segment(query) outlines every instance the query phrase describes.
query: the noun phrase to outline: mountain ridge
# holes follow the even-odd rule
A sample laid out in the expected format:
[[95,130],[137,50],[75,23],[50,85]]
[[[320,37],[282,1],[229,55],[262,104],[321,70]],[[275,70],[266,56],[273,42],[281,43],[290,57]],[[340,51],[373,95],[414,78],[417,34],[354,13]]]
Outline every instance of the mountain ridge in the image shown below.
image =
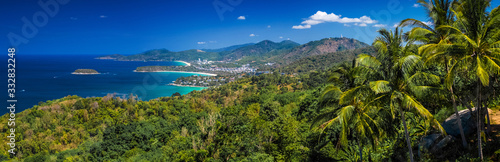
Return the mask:
[[290,51],[273,59],[278,63],[286,65],[304,58],[312,56],[320,55],[342,51],[348,50],[352,50],[369,46],[369,45],[358,40],[351,38],[324,38],[324,39],[313,41],[307,43],[296,47]]
[[193,49],[176,52],[165,49],[156,49],[150,50],[137,54],[127,56],[118,54],[108,55],[95,58],[97,59],[110,59],[120,61],[192,61],[196,61],[199,59],[217,61],[237,61],[246,58],[246,60],[255,60],[257,59],[266,62],[275,62],[281,65],[286,65],[307,57],[347,50],[351,50],[366,47],[370,46],[369,45],[353,38],[325,38],[323,39],[309,42],[305,44],[300,44],[289,40],[285,40],[280,42],[276,42],[268,40],[264,40],[257,43],[250,43],[209,50],[205,49]]

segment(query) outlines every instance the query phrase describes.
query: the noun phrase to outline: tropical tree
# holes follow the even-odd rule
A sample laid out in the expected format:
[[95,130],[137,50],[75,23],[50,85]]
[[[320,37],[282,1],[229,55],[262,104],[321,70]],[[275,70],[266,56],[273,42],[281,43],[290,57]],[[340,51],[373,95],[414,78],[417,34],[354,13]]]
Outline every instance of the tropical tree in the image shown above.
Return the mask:
[[[341,128],[339,144],[345,148],[348,148],[348,137],[350,136],[355,137],[358,144],[359,154],[361,162],[363,158],[363,150],[362,143],[369,144],[376,146],[376,140],[381,136],[381,132],[376,121],[371,116],[375,115],[378,109],[374,106],[370,106],[363,103],[360,99],[354,98],[349,105],[337,108],[332,111],[326,113],[319,116],[314,122],[315,124],[320,120],[329,118],[334,115],[334,117],[321,125],[319,127],[323,130],[332,125],[337,124],[341,126]],[[338,88],[336,93],[342,93]]]
[[[450,33],[448,29],[438,28],[443,25],[454,25],[454,15],[452,11],[453,7],[459,4],[456,0],[428,0],[430,1],[419,0],[418,2],[423,6],[431,20],[432,25],[428,23],[425,23],[415,19],[405,19],[400,23],[400,27],[413,26],[415,27],[409,32],[408,37],[417,41],[424,43],[424,45],[419,48],[419,54],[425,58],[426,64],[439,64],[444,65],[447,73],[450,73],[450,64],[455,60],[453,51],[444,51],[440,50],[442,45],[446,45],[450,43],[448,37]],[[451,99],[456,118],[457,125],[458,125],[463,147],[467,147],[467,143],[462,124],[458,111],[455,96],[453,89],[453,84],[446,88],[451,92]]]
[[437,28],[451,31],[450,35],[448,39],[451,43],[441,45],[439,50],[447,52],[452,51],[452,56],[457,59],[452,64],[448,74],[445,79],[445,83],[449,88],[452,84],[457,74],[464,71],[475,77],[477,81],[476,98],[476,103],[478,126],[477,130],[478,144],[478,153],[481,159],[483,159],[481,141],[481,133],[484,116],[480,114],[485,111],[485,115],[488,115],[487,109],[483,110],[482,97],[482,86],[490,86],[490,77],[500,73],[500,14],[499,7],[494,8],[491,12],[487,12],[487,8],[491,5],[489,0],[461,0],[456,10],[452,10],[455,16],[456,22],[453,26],[447,25],[443,25]]
[[362,143],[369,144],[375,146],[375,140],[379,138],[382,132],[380,130],[376,121],[371,117],[377,113],[377,108],[373,106],[365,105],[360,98],[353,98],[348,102],[339,103],[339,99],[343,94],[342,90],[348,90],[356,86],[358,75],[356,65],[356,60],[353,60],[352,63],[344,63],[332,69],[333,73],[328,80],[331,84],[324,88],[320,97],[322,103],[332,104],[336,108],[320,115],[314,120],[312,126],[316,125],[319,121],[328,120],[321,125],[319,127],[323,130],[332,125],[337,124],[341,126],[341,130],[339,144],[349,150],[347,137],[352,136],[356,138],[358,145],[360,160],[361,162],[363,158],[363,150]]
[[446,134],[444,130],[439,123],[433,116],[421,103],[417,101],[416,97],[428,94],[433,89],[433,85],[437,85],[441,79],[437,76],[423,71],[423,62],[421,57],[415,54],[416,48],[412,41],[404,42],[402,31],[397,28],[394,32],[383,29],[379,30],[380,36],[375,39],[373,46],[377,48],[378,52],[377,57],[366,55],[360,55],[357,59],[358,67],[363,68],[358,71],[360,71],[359,78],[363,84],[353,88],[343,93],[339,100],[341,104],[352,100],[352,98],[358,98],[361,94],[365,102],[368,101],[367,105],[378,105],[378,107],[387,107],[394,119],[398,111],[404,126],[406,139],[411,161],[413,161],[413,154],[405,116],[405,111],[412,110],[416,111],[418,115],[422,116],[442,133]]
[[328,82],[340,86],[341,90],[346,90],[354,87],[355,85],[355,81],[357,76],[356,65],[356,61],[354,58],[351,63],[346,62],[341,64],[333,69],[333,71],[332,75],[328,78]]
[[338,104],[338,100],[343,91],[347,90],[356,86],[356,78],[358,77],[356,69],[356,60],[353,60],[352,63],[343,63],[333,68],[332,69],[333,73],[331,75],[328,79],[329,84],[324,88],[321,94],[320,98],[321,102],[320,102],[323,106],[327,104]]

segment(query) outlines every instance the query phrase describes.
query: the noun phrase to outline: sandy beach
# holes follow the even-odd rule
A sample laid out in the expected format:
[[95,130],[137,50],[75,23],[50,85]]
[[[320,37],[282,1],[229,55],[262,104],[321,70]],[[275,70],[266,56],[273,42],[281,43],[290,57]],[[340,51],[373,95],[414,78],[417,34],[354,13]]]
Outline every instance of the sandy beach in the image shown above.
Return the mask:
[[187,62],[183,61],[174,61],[177,62],[184,63],[186,67],[187,66],[191,66],[191,64]]

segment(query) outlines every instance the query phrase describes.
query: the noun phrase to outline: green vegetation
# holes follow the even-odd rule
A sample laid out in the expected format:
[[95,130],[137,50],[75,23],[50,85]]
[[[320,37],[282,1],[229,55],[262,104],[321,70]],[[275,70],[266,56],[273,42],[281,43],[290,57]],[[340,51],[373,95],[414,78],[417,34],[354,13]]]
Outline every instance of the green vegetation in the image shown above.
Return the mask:
[[316,41],[312,41],[303,45],[299,46],[287,51],[281,52],[284,54],[278,54],[269,61],[277,62],[282,65],[286,65],[306,57],[319,55],[323,55],[329,53],[333,53],[341,51],[350,50],[366,47],[370,46],[355,39],[345,38],[327,38],[320,40]]
[[254,43],[246,43],[248,44],[236,45],[232,46],[218,49],[202,49],[202,51],[211,52],[217,52],[232,51],[236,49],[252,45],[256,44]]
[[[292,73],[303,73],[318,70],[324,70],[328,69],[345,61],[349,61],[355,59],[357,55],[362,53],[370,55],[376,55],[376,51],[375,48],[370,46],[371,47],[365,47],[352,50],[342,51],[321,55],[317,55],[309,57],[304,58],[282,67],[278,67],[279,71],[291,74]],[[269,67],[263,69],[273,69]]]
[[254,57],[258,58],[267,57],[278,55],[290,49],[292,49],[300,45],[300,44],[297,43],[292,41],[283,41],[278,43],[267,40],[265,40],[256,44],[243,47],[234,50],[221,53],[223,60],[237,60],[246,57]]
[[93,69],[78,69],[74,71],[73,74],[98,74],[100,73]]
[[241,45],[225,48],[226,49],[210,50],[206,51],[202,50],[191,50],[176,52],[171,51],[164,49],[160,49],[147,51],[139,54],[129,56],[117,55],[112,55],[99,57],[96,59],[112,59],[120,61],[175,61],[180,60],[193,62],[199,60],[197,59],[214,61],[221,60],[236,60],[246,56],[255,57],[270,56],[272,51],[279,51],[288,49],[293,48],[300,45],[296,43],[291,41],[285,41],[278,43],[273,42],[268,40],[266,40],[256,44],[249,44]]
[[359,48],[368,47],[368,45],[357,40],[348,38],[326,38],[318,41],[312,41],[303,45],[288,40],[277,43],[267,40],[265,40],[255,44],[249,44],[233,46],[221,49],[209,50],[190,50],[177,52],[173,52],[165,49],[150,50],[139,54],[128,56],[119,55],[117,54],[99,57],[96,59],[112,59],[120,61],[175,61],[180,60],[192,62],[199,61],[197,59],[213,61],[227,61],[236,62],[240,64],[250,64],[255,67],[263,65],[269,62],[276,62],[283,66],[291,63],[303,58],[348,50],[353,50]]
[[230,73],[222,71],[211,71],[201,70],[197,68],[194,66],[144,66],[140,67],[137,67],[135,71],[138,72],[152,72],[171,71],[175,71],[194,72],[201,72],[213,74],[222,75],[230,75]]
[[241,78],[241,75],[237,74],[232,74],[234,75],[214,76],[200,76],[196,75],[185,77],[181,77],[177,78],[174,82],[175,85],[186,86],[201,86],[205,87],[220,86],[226,84],[235,80],[236,79]]
[[[193,92],[182,96],[177,94],[148,101],[136,101],[134,95],[124,99],[111,95],[93,98],[68,97],[43,103],[16,115],[16,128],[17,154],[11,157],[7,153],[8,145],[0,145],[0,160],[23,161],[500,161],[500,135],[490,127],[490,112],[485,108],[499,109],[500,99],[496,92],[500,90],[500,37],[500,8],[496,7],[488,13],[486,9],[490,3],[485,0],[461,0],[457,1],[419,1],[427,10],[435,26],[430,26],[413,19],[403,20],[400,26],[393,31],[382,29],[372,45],[376,53],[364,54],[346,50],[357,57],[330,67],[320,59],[314,67],[293,71],[297,68],[271,69],[274,73],[242,77],[224,85]],[[477,125],[474,133],[464,134],[466,126],[456,122],[460,129],[460,135],[452,136],[441,126],[446,117],[457,115],[458,109],[473,112],[467,125]],[[315,57],[332,57],[324,55],[305,58],[300,61],[312,65]],[[8,127],[5,123],[0,123],[1,135],[5,137]],[[300,72],[296,75],[281,74],[281,71]],[[401,27],[414,27],[405,34]],[[6,122],[9,117],[6,113],[0,119]],[[7,143],[7,138],[1,138],[0,142]],[[477,107],[477,111],[472,111],[472,107]]]

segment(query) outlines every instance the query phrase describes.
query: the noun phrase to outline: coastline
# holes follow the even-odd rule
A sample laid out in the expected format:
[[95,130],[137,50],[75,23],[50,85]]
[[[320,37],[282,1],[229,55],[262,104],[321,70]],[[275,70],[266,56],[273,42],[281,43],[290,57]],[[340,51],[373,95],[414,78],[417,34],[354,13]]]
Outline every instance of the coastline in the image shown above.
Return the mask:
[[185,67],[186,66],[191,66],[191,63],[189,63],[185,61],[170,61],[154,60],[117,60],[116,58],[108,57],[97,57],[93,59],[102,60],[107,60],[120,61],[124,61],[139,62],[144,62],[142,61],[146,62],[150,61],[165,62],[174,62],[183,63]]
[[187,85],[183,85],[172,83],[166,85],[181,87],[193,87],[204,88],[208,88],[210,87],[200,86],[195,86]]
[[191,66],[191,64],[185,61],[173,61],[175,62],[179,62],[185,64],[185,66]]
[[[217,74],[214,74],[202,72],[194,72],[178,71],[150,71],[153,72],[162,72],[177,73],[183,73],[198,74],[212,76],[217,76]],[[134,70],[134,72],[141,72],[145,73],[146,72],[151,72],[149,71],[138,71]]]

